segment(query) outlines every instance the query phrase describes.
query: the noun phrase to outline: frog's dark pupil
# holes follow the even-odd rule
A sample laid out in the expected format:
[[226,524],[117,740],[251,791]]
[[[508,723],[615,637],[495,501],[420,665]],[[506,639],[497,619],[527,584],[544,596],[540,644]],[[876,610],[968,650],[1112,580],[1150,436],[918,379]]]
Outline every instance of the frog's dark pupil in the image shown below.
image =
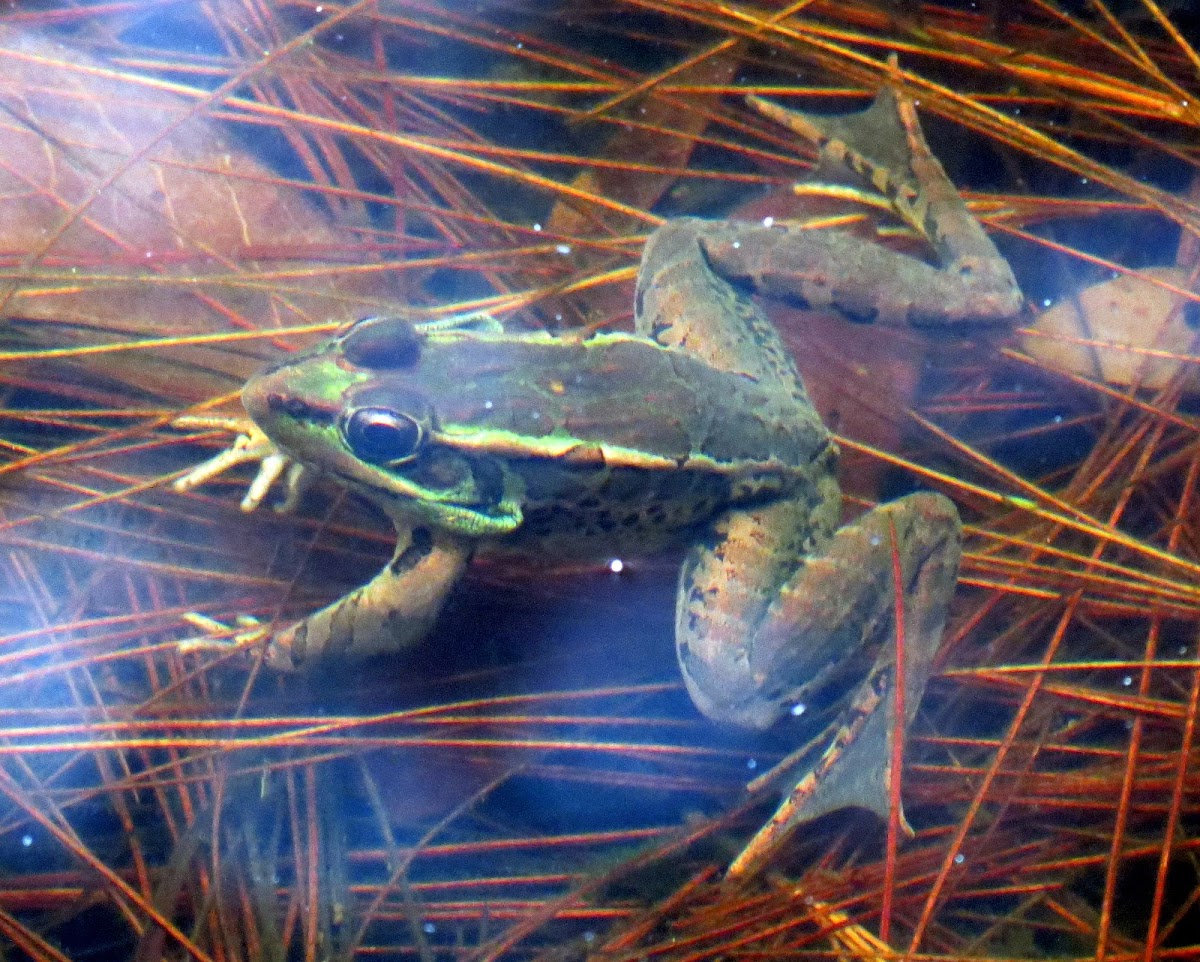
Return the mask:
[[344,358],[355,366],[375,370],[395,370],[414,367],[420,359],[421,340],[411,323],[399,318],[382,316],[366,318],[356,323],[342,338],[341,347]]
[[423,437],[423,431],[419,423],[408,415],[383,408],[362,408],[353,412],[345,422],[343,432],[347,443],[356,456],[369,463],[387,466],[402,464],[415,456]]

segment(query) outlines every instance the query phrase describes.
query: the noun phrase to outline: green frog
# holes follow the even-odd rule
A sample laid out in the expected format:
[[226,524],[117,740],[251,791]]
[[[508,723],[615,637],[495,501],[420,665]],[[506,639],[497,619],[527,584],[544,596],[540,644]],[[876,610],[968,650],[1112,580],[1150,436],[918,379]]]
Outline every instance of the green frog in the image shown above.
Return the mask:
[[[400,649],[423,638],[473,555],[487,553],[554,559],[610,559],[685,545],[677,593],[675,639],[680,670],[696,708],[719,723],[764,730],[834,685],[860,687],[854,704],[880,703],[836,769],[850,771],[789,816],[791,825],[850,803],[887,811],[886,766],[896,604],[904,600],[908,716],[916,709],[956,583],[962,529],[954,504],[937,493],[918,493],[875,508],[842,528],[835,445],[808,397],[781,338],[750,293],[778,296],[862,320],[921,323],[1009,319],[1023,303],[1012,273],[926,147],[910,105],[885,88],[869,111],[817,119],[761,102],[758,107],[816,141],[824,162],[857,173],[929,240],[935,265],[846,234],[785,223],[673,219],[652,234],[636,282],[635,332],[555,335],[476,326],[423,327],[395,317],[367,317],[306,354],[286,358],[248,381],[243,392],[244,406],[263,434],[234,460],[277,452],[365,496],[392,518],[399,534],[394,557],[370,582],[298,623],[269,634],[265,660],[282,669]],[[898,593],[892,581],[896,562],[903,577]]]

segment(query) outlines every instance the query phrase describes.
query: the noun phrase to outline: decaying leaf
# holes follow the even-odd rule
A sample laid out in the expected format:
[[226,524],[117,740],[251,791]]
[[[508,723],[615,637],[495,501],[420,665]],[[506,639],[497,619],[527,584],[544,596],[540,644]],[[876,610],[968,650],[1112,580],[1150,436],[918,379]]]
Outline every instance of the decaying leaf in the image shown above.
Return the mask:
[[[1035,334],[1022,336],[1023,346],[1030,355],[1049,366],[1123,387],[1134,385],[1149,389],[1160,389],[1180,371],[1182,361],[1161,354],[1194,354],[1196,331],[1186,323],[1193,312],[1185,298],[1141,276],[1123,275],[1087,288],[1073,298],[1063,300],[1040,315],[1033,327]],[[1141,273],[1181,289],[1188,286],[1188,272],[1178,267],[1149,268]],[[1077,343],[1082,339],[1116,346]]]
[[[366,312],[372,297],[386,296],[387,282],[379,274],[347,275],[347,250],[357,250],[362,238],[334,224],[303,192],[252,157],[203,108],[204,92],[120,70],[31,32],[0,27],[0,291],[5,341],[11,345],[61,347],[349,320]],[[179,401],[193,401],[232,391],[276,349],[261,340],[238,344],[149,350],[106,356],[91,366],[145,391]]]

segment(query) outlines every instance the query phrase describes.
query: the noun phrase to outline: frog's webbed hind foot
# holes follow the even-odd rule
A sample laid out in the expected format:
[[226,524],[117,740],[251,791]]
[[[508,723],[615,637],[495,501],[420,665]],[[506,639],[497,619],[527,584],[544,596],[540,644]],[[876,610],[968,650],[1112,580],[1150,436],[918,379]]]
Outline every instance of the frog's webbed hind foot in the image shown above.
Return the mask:
[[[768,296],[799,297],[815,307],[834,307],[858,320],[887,319],[914,323],[1003,322],[1020,312],[1024,300],[1011,270],[927,146],[912,101],[898,87],[885,86],[868,109],[851,114],[819,115],[794,111],[758,97],[747,98],[757,110],[813,143],[819,151],[822,173],[849,174],[872,191],[905,223],[928,242],[937,257],[937,268],[894,253],[864,239],[826,230],[805,231],[786,225],[790,238],[767,232],[712,241],[706,248],[715,270],[733,279],[746,280]],[[877,292],[882,301],[876,310],[856,302]]]
[[757,625],[728,625],[689,604],[718,586],[727,593],[741,591],[737,585],[722,585],[721,568],[695,552],[685,564],[677,630],[680,666],[696,705],[713,718],[752,728],[766,728],[788,713],[801,714],[812,702],[832,703],[846,691],[837,751],[817,785],[808,775],[798,780],[799,798],[786,802],[769,830],[773,841],[797,825],[848,806],[866,807],[886,818],[889,804],[889,747],[896,727],[895,678],[895,614],[897,594],[893,578],[893,549],[899,561],[904,612],[905,723],[912,720],[924,692],[955,586],[961,551],[961,526],[955,506],[940,494],[918,493],[878,507],[834,534],[827,544],[782,586]]

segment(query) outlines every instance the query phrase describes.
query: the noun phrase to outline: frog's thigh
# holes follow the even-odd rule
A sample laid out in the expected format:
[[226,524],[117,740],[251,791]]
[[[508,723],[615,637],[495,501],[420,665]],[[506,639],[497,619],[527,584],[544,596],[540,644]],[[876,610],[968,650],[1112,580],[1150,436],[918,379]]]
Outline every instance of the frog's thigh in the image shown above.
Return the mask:
[[[714,547],[694,549],[685,563],[677,613],[677,645],[681,668],[694,702],[706,715],[719,721],[761,730],[805,700],[807,690],[830,680],[851,661],[882,659],[892,652],[895,594],[892,584],[892,551],[889,524],[894,525],[904,585],[909,714],[916,709],[954,590],[961,551],[961,525],[954,505],[941,495],[921,493],[881,506],[839,531],[775,589],[771,597],[763,600],[754,569],[713,560],[727,554],[731,539]],[[733,537],[771,535],[771,524],[783,519],[746,513],[729,532]],[[753,595],[762,607],[741,603]]]
[[398,543],[392,560],[371,581],[273,637],[267,659],[276,669],[293,670],[332,658],[358,658],[380,653],[397,651],[422,640],[440,612],[451,587],[457,581],[470,557],[470,549],[460,540],[420,525],[409,531],[398,531]]
[[635,299],[635,324],[637,332],[666,346],[686,351],[716,369],[743,374],[803,399],[804,393],[793,363],[777,331],[758,305],[712,270],[705,252],[706,237],[714,232],[724,236],[726,231],[722,223],[692,218],[680,218],[666,222],[649,239],[644,250]]

